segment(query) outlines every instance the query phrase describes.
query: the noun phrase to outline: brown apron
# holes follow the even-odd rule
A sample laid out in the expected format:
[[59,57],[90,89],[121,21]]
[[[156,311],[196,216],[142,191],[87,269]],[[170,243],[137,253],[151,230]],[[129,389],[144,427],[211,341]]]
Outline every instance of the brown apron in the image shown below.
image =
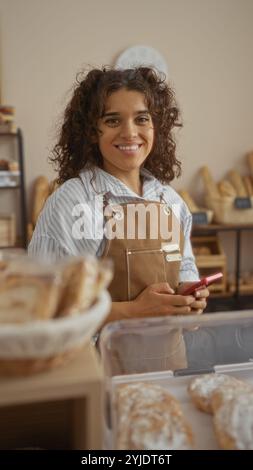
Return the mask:
[[[165,202],[136,201],[119,205],[110,205],[106,198],[104,211],[105,223],[105,233],[114,235],[115,228],[117,236],[107,241],[103,255],[112,259],[114,264],[114,277],[109,287],[109,291],[114,302],[134,300],[147,286],[155,283],[168,282],[174,290],[178,285],[180,264],[184,245],[184,237],[178,219]],[[185,346],[181,330],[175,329],[157,333],[145,331],[137,334],[129,333],[120,334],[112,339],[112,374],[134,373],[158,370],[174,370],[186,367]],[[156,316],[160,316],[158,310]],[[143,317],[140,312],[139,318]]]

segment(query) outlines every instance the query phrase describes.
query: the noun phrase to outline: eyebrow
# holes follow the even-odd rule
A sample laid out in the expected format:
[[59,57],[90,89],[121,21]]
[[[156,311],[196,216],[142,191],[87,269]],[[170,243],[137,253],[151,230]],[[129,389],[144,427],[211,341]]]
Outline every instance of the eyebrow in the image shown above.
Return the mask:
[[[120,112],[111,112],[107,113],[104,113],[102,116],[102,118],[110,116],[119,116],[120,114]],[[133,114],[137,115],[142,114],[150,114],[148,110],[139,110],[141,111],[137,111]]]

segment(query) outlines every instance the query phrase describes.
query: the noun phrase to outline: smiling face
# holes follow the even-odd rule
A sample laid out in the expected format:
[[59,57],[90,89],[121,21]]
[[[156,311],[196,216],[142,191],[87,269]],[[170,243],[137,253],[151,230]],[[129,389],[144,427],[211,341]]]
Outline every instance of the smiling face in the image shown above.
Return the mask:
[[99,134],[98,139],[99,148],[103,158],[103,168],[109,173],[119,178],[125,178],[129,175],[139,177],[139,172],[142,165],[151,151],[153,146],[154,138],[154,131],[152,119],[147,108],[144,95],[137,91],[133,91],[123,88],[109,95],[106,101],[104,114],[98,123]]

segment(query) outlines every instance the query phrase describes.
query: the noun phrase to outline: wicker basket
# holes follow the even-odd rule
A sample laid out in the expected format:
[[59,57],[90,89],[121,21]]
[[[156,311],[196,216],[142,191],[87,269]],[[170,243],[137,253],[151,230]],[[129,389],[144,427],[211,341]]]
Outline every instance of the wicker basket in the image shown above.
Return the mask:
[[[253,224],[253,208],[243,209],[239,209],[235,208],[234,203],[234,197],[229,197],[211,198],[210,196],[206,196],[206,203],[207,207],[211,209],[214,213],[214,219],[213,217],[214,222],[227,224],[231,223],[238,224]],[[251,198],[252,202],[253,207],[253,198]]]
[[111,302],[110,297],[107,291],[103,291],[95,304],[88,310],[72,316],[53,319],[46,321],[36,321],[23,324],[7,324],[1,325],[0,332],[0,375],[15,376],[25,376],[53,368],[67,362],[75,356],[92,337],[97,331],[105,319],[110,309]]

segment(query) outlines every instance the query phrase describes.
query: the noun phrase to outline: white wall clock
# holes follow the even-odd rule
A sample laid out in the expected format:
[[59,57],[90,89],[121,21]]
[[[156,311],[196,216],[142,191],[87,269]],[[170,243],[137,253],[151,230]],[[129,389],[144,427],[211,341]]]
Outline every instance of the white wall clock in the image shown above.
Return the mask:
[[124,69],[139,66],[151,66],[155,67],[159,71],[165,73],[166,77],[168,77],[168,69],[166,61],[158,51],[151,47],[139,45],[128,48],[117,58],[115,65],[118,68]]

